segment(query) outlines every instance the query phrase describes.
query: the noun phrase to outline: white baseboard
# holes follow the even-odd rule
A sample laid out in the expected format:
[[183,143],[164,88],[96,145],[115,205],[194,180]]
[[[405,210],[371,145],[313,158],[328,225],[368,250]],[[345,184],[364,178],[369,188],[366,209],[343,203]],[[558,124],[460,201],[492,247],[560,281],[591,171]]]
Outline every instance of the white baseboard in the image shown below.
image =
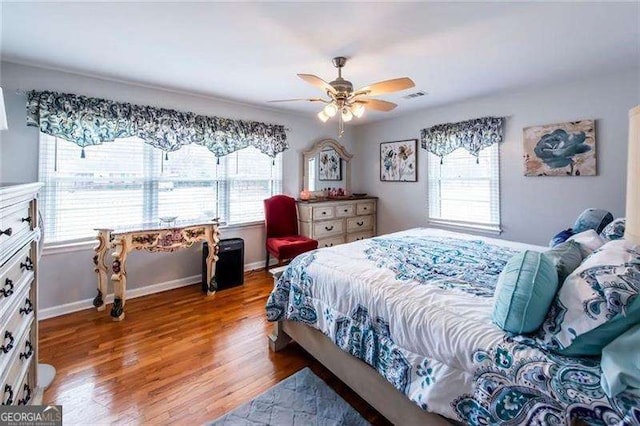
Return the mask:
[[[151,294],[178,288],[195,284],[201,282],[201,275],[195,275],[188,277],[178,279],[127,290],[126,295],[127,299],[131,299]],[[52,307],[38,310],[38,319],[43,320],[90,308],[93,308],[93,298],[91,298]],[[108,294],[105,299],[105,303],[113,303],[114,294]]]
[[[127,299],[131,299],[182,287],[197,284],[201,282],[201,275],[195,275],[189,277],[153,284],[137,288],[129,289],[126,294]],[[90,308],[93,308],[93,299],[91,298],[43,309],[39,309],[38,314],[38,319],[43,320],[71,313]],[[245,263],[244,272],[252,271],[264,268],[264,260],[246,264]],[[113,302],[114,294],[108,294],[105,299],[105,303],[109,304]],[[270,265],[277,264],[277,261],[271,258]]]
[[[265,260],[261,260],[261,261],[245,264],[244,271],[247,272],[263,269],[264,269],[265,264]],[[269,263],[270,267],[278,264],[277,259],[275,259],[271,258]]]

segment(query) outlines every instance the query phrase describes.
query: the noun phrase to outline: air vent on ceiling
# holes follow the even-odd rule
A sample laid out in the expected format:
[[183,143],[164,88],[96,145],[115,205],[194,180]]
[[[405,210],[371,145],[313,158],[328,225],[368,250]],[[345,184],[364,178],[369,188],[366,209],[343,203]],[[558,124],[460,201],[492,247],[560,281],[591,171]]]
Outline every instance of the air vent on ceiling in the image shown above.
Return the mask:
[[413,99],[419,97],[425,96],[427,93],[423,91],[418,91],[404,96],[401,98],[406,99]]

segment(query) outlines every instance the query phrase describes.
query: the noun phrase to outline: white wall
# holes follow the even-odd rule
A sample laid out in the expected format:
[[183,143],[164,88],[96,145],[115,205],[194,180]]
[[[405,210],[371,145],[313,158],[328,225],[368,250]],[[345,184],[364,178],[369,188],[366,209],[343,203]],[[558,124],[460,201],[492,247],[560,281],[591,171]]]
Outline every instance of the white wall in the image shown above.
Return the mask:
[[[270,109],[128,84],[46,69],[3,62],[0,66],[0,85],[4,90],[9,129],[0,133],[0,182],[25,182],[36,181],[38,177],[38,132],[36,128],[26,126],[26,96],[17,94],[15,90],[50,90],[94,96],[115,100],[195,112],[203,114],[281,124],[290,129],[287,133],[290,149],[283,154],[283,193],[295,196],[300,192],[302,167],[301,152],[308,149],[318,140],[337,137],[337,125],[333,123],[322,124],[314,116],[286,114]],[[43,309],[94,297],[96,293],[96,277],[93,270],[91,249],[44,255],[40,267],[40,305]],[[128,260],[128,287],[132,288],[181,279],[200,274],[201,255],[198,248],[167,254],[134,253]],[[245,239],[245,259],[247,263],[264,261],[264,226],[253,226],[248,228],[223,230],[222,238],[240,237]],[[348,128],[340,142],[352,151],[350,132]]]
[[[365,192],[379,197],[379,231],[384,233],[426,225],[427,215],[427,151],[420,148],[418,155],[418,183],[392,183],[379,181],[379,142],[417,138],[421,129],[437,124],[487,116],[506,116],[505,139],[500,148],[501,213],[504,232],[502,238],[530,243],[546,245],[552,235],[560,230],[571,226],[580,212],[589,207],[597,207],[609,210],[616,216],[624,215],[628,124],[628,112],[631,107],[640,104],[640,80],[638,70],[595,78],[477,99],[424,110],[400,117],[359,126],[354,129],[354,190]],[[528,126],[596,118],[596,139],[598,177],[523,177],[522,129]]]

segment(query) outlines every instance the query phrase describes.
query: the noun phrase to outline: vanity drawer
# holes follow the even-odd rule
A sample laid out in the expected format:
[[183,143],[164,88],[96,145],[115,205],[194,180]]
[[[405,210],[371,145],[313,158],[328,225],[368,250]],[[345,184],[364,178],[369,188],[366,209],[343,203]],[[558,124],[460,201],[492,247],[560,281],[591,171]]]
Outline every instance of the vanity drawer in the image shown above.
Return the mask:
[[336,217],[350,217],[355,215],[356,211],[356,205],[354,204],[348,204],[344,205],[340,205],[335,207],[335,213]]
[[374,203],[372,202],[361,202],[357,203],[357,215],[365,215],[372,214],[375,210]]
[[30,202],[11,205],[0,210],[0,251],[3,252],[9,248],[13,243],[19,241],[23,235],[32,230],[32,219],[30,216]]
[[314,206],[312,216],[314,221],[315,220],[330,219],[335,217],[334,212],[334,208],[330,206],[328,207],[315,207]]
[[322,248],[331,247],[342,244],[346,241],[344,241],[344,236],[337,236],[339,237],[334,237],[322,239],[318,240],[318,248]]
[[366,231],[364,232],[360,232],[347,234],[347,241],[348,243],[356,241],[364,240],[365,239],[372,238],[374,235],[372,231]]
[[350,232],[357,231],[361,231],[373,229],[373,216],[360,216],[356,217],[347,219],[347,231]]
[[[0,380],[0,392],[2,392],[2,405],[26,405],[21,403],[26,399],[26,404],[32,398],[33,391],[29,386],[29,372],[34,361],[34,350],[29,339],[28,331],[19,344],[20,353],[13,356],[12,362],[5,373]],[[24,387],[27,383],[27,388]]]
[[31,374],[27,373],[22,382],[18,388],[18,393],[16,401],[16,405],[28,405],[32,400],[34,395],[34,391],[31,387]]
[[[0,372],[5,370],[10,360],[13,359],[15,364],[16,351],[28,353],[28,348],[26,342],[29,338],[30,327],[34,318],[33,305],[29,297],[30,286],[26,286],[18,295],[18,299],[11,303],[10,310],[2,320],[0,327]],[[25,354],[22,358],[30,358],[31,354]]]
[[0,269],[0,318],[3,316],[8,306],[16,295],[21,292],[21,287],[27,284],[29,280],[26,277],[33,274],[32,269],[28,269],[31,265],[30,252],[31,244],[27,244]]
[[313,229],[314,237],[317,239],[343,234],[344,232],[344,220],[331,220],[327,221],[318,222],[313,224]]

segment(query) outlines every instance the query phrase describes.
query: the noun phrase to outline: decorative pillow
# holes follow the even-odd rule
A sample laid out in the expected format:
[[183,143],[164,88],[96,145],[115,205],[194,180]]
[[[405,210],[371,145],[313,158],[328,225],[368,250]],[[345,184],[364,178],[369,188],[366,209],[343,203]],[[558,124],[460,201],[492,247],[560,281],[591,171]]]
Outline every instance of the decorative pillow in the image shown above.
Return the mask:
[[548,314],[537,335],[536,340],[539,345],[568,356],[585,356],[600,355],[603,348],[618,336],[640,321],[640,252],[638,247],[624,240],[610,241],[584,261],[565,281],[554,300]]
[[613,215],[608,211],[601,209],[589,208],[581,213],[573,227],[574,234],[578,234],[587,230],[591,229],[596,231],[596,233],[600,233],[609,223],[613,221]]
[[568,239],[568,241],[574,241],[580,244],[580,246],[583,258],[587,258],[592,253],[596,250],[603,246],[605,242],[595,230],[588,230],[578,234],[577,234]]
[[564,242],[544,252],[544,253],[554,264],[558,274],[559,284],[560,286],[565,280],[575,269],[579,267],[583,259],[580,244],[574,240]]
[[611,398],[622,392],[630,389],[640,390],[640,353],[638,349],[640,338],[640,323],[630,329],[626,332],[618,337],[604,348],[602,352],[601,365],[602,372],[601,379],[601,385],[606,394]]
[[600,235],[606,241],[616,240],[621,239],[624,237],[625,230],[626,220],[625,218],[618,218],[606,226]]
[[572,236],[574,235],[573,231],[570,227],[569,229],[564,230],[555,235],[550,241],[549,244],[550,247],[554,247],[564,242]]
[[516,334],[529,333],[537,330],[544,320],[558,287],[558,275],[552,261],[542,253],[527,250],[512,257],[508,262],[498,278],[494,299],[493,321],[502,329]]

